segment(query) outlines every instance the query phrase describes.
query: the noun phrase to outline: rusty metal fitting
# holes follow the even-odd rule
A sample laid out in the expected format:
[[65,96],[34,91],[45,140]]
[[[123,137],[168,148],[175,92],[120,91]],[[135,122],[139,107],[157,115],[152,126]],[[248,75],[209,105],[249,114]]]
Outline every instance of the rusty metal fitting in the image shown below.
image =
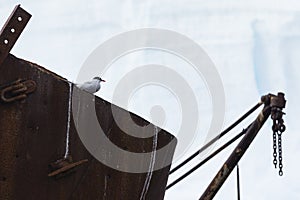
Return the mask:
[[83,164],[84,163],[88,162],[88,159],[81,160],[77,162],[73,162],[73,160],[71,156],[70,155],[65,158],[61,159],[49,164],[49,167],[51,171],[52,172],[48,174],[48,177],[53,177],[57,179],[61,178],[67,175],[72,173],[76,167]]
[[280,91],[277,95],[271,94],[264,95],[261,97],[261,101],[266,105],[270,105],[273,109],[274,107],[282,109],[285,108],[286,102],[285,98],[285,94],[281,92]]
[[286,102],[285,98],[284,97],[284,93],[279,92],[277,95],[276,97],[276,95],[272,95],[270,99],[270,106],[272,107],[276,107],[281,109],[285,108]]
[[17,5],[14,9],[10,16],[3,27],[0,32],[0,66],[4,61],[12,48],[21,34],[31,17],[32,16],[28,12],[23,9],[22,9],[20,5]]
[[13,83],[5,84],[7,85],[1,87],[0,92],[0,98],[3,102],[8,103],[13,102],[19,100],[25,99],[26,98],[28,94],[33,93],[36,89],[36,83],[32,80],[28,80],[16,79],[18,80],[11,82]]

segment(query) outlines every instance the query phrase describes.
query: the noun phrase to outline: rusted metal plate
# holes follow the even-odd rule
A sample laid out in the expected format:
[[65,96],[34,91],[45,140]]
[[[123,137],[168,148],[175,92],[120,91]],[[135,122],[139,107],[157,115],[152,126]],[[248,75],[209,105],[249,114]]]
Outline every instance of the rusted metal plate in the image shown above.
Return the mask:
[[[52,172],[47,165],[64,157],[65,149],[69,88],[68,81],[35,64],[17,58],[9,54],[0,68],[0,84],[8,83],[18,79],[33,80],[36,84],[36,90],[24,100],[8,103],[0,103],[0,199],[13,200],[24,200],[41,199],[45,200],[86,199],[116,199],[129,200],[140,199],[147,173],[129,173],[121,172],[106,166],[94,158],[87,150],[80,140],[72,118],[70,126],[70,152],[74,163],[87,159],[89,161],[75,167],[73,172],[59,179],[47,176]],[[127,135],[119,128],[113,118],[110,103],[99,98],[95,98],[94,106],[95,106],[99,122],[108,138],[115,144],[132,152],[151,152],[154,138],[138,139]],[[169,165],[159,170],[154,171],[147,194],[145,199],[163,200],[170,166]],[[162,129],[158,135],[158,150],[176,138]],[[168,152],[164,158],[167,163],[171,160],[175,149],[175,144],[168,149]],[[150,123],[132,113],[131,115],[138,124],[148,124]],[[93,101],[93,96],[83,91],[82,95],[88,103]],[[116,106],[117,112],[121,114],[126,111]],[[81,116],[83,120],[88,113],[82,111]],[[82,107],[87,106],[81,103]],[[123,119],[125,124],[127,119]],[[126,162],[125,158],[121,162]]]
[[17,5],[6,22],[1,30],[0,35],[0,67],[3,62],[21,34],[31,17],[31,14],[30,14],[26,11],[19,6],[21,5]]

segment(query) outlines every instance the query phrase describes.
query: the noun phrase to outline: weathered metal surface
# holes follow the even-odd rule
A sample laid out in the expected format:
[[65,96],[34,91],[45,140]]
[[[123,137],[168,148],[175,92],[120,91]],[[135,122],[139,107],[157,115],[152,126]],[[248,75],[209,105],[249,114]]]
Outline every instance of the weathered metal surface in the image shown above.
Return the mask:
[[278,96],[272,95],[273,94],[266,95],[262,97],[262,102],[264,103],[264,107],[254,122],[250,126],[242,139],[225,162],[200,198],[200,200],[210,200],[214,197],[230,174],[250,145],[265,122],[271,114],[271,110],[275,105],[279,110],[283,109],[285,105],[285,101],[283,93],[279,93]]
[[0,66],[7,56],[10,51],[13,47],[19,37],[27,24],[31,17],[31,14],[30,14],[26,11],[19,6],[21,5],[17,5],[6,22],[1,30],[0,35]]
[[[124,173],[108,167],[95,159],[84,147],[77,133],[73,120],[71,120],[70,133],[70,154],[73,159],[74,163],[87,159],[88,161],[76,167],[72,172],[59,179],[47,176],[53,171],[47,166],[64,156],[65,149],[69,88],[68,82],[64,79],[35,64],[17,58],[9,54],[0,67],[0,85],[11,82],[19,78],[27,80],[29,79],[35,81],[37,86],[36,91],[23,100],[10,103],[0,103],[0,199],[11,200],[24,200],[41,199],[45,200],[86,199],[116,199],[129,200],[140,199],[147,173]],[[99,122],[107,136],[114,143],[124,149],[134,152],[152,152],[153,138],[139,139],[125,134],[116,124],[111,112],[111,103],[95,97],[95,106]],[[156,200],[163,199],[170,166],[169,165],[161,169],[153,172],[151,183],[145,199]],[[164,130],[160,130],[158,137],[158,150],[175,138]],[[176,146],[172,145],[168,150],[168,154],[164,155],[166,163],[171,160]],[[131,113],[132,118],[140,125],[150,123]],[[81,96],[92,102],[93,95],[83,92]],[[128,111],[117,108],[117,115]],[[89,114],[83,112],[82,117]],[[129,119],[123,119],[124,123]],[[126,158],[122,161],[126,163]]]

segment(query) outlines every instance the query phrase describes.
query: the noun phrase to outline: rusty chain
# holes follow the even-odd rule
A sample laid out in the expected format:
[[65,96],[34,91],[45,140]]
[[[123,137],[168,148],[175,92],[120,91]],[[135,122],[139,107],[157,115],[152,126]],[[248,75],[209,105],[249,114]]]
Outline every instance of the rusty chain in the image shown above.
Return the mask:
[[[273,124],[272,128],[273,132],[273,154],[274,160],[273,158],[273,163],[276,169],[278,162],[279,170],[279,175],[282,176],[283,174],[283,166],[282,159],[283,161],[282,150],[282,134],[285,130],[284,119],[283,121],[282,117],[285,113],[282,112],[282,110],[276,107],[273,107],[271,113],[272,111],[271,117],[273,120]],[[278,154],[278,158],[277,156]]]

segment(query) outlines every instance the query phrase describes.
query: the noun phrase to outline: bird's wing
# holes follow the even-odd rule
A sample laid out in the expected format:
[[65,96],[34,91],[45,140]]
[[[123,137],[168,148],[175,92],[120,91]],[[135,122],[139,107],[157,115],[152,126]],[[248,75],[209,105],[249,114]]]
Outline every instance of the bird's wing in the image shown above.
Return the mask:
[[82,89],[90,86],[91,84],[92,86],[92,82],[91,81],[87,81],[87,82],[81,84],[77,84],[78,87]]
[[88,85],[93,84],[93,81],[88,81],[86,82],[85,82],[82,84],[80,85]]
[[78,87],[82,90],[84,90],[88,92],[93,93],[97,92],[100,89],[101,85],[100,87],[100,82],[98,81],[92,80],[94,81],[88,81],[82,84],[77,84]]

